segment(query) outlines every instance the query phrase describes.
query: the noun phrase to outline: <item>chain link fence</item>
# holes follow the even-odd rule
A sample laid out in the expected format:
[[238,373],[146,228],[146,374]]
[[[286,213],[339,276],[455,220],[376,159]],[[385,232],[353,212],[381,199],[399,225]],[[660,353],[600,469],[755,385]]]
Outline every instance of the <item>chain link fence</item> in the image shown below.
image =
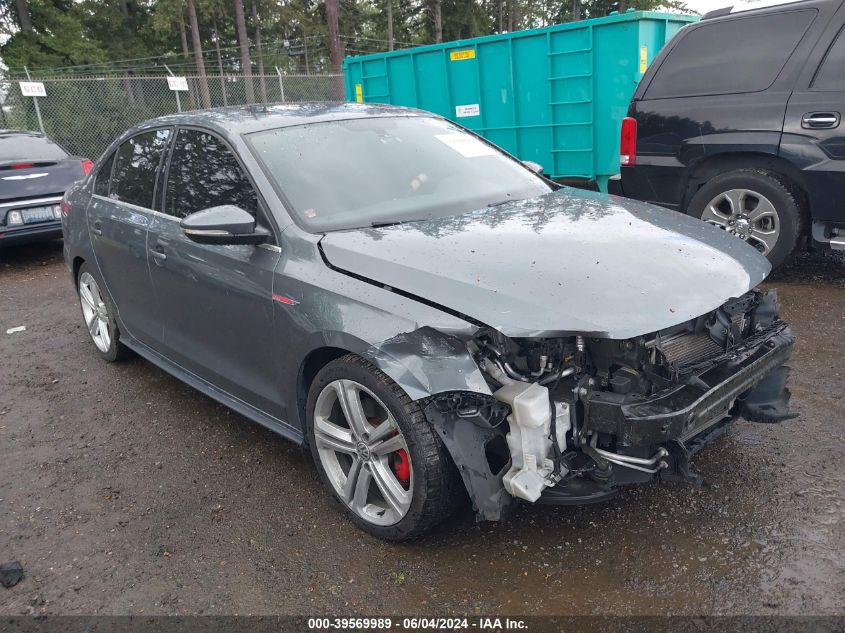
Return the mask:
[[[210,107],[241,105],[252,102],[269,103],[338,100],[342,98],[342,76],[333,74],[303,75],[268,74],[256,75],[186,76],[189,91],[171,91],[166,76],[74,77],[32,78],[45,84],[46,97],[37,98],[45,132],[73,154],[97,160],[114,138],[130,127],[145,120],[172,113]],[[34,98],[22,96],[18,81],[0,80],[0,128],[39,130]]]

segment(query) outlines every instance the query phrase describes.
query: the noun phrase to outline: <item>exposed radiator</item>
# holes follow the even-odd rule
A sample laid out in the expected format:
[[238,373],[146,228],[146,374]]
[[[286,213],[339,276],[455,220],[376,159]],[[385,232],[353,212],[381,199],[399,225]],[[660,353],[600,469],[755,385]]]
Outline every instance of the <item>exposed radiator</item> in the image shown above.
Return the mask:
[[667,336],[660,337],[657,348],[664,356],[667,365],[679,367],[704,360],[717,355],[724,351],[721,347],[706,334],[696,334],[686,332]]

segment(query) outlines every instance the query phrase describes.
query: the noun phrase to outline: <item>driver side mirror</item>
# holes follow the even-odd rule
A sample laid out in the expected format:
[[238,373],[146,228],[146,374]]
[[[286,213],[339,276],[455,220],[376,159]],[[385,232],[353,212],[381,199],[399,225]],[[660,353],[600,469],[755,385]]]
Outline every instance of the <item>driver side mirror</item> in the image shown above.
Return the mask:
[[202,210],[188,216],[181,220],[180,226],[187,237],[193,241],[204,244],[231,245],[256,245],[268,241],[270,234],[267,230],[256,226],[256,221],[254,216],[243,209],[233,205],[222,205]]
[[539,175],[543,175],[544,168],[540,164],[533,161],[526,160],[521,161],[523,165],[535,173]]

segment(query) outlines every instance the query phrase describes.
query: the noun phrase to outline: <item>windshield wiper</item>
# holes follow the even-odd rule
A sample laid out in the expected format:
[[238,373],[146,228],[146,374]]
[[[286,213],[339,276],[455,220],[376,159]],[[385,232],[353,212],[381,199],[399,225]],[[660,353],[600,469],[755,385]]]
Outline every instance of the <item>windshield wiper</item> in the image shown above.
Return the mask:
[[399,225],[403,223],[403,221],[375,221],[370,224],[370,228],[380,228],[394,226]]

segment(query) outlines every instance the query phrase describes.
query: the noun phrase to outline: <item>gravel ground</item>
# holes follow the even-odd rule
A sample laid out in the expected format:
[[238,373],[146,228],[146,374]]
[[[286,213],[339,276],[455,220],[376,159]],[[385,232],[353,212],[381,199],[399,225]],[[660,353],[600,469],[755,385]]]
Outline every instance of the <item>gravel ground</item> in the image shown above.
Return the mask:
[[[341,518],[319,483],[307,453],[231,412],[140,359],[109,365],[98,359],[87,336],[57,243],[0,251],[0,562],[20,560],[26,577],[11,589],[0,588],[0,614],[438,614],[845,614],[845,476],[842,469],[845,314],[845,264],[831,257],[807,256],[769,282],[780,289],[783,312],[798,334],[791,385],[799,418],[777,425],[742,423],[699,455],[693,465],[708,481],[703,489],[668,484],[634,487],[606,504],[577,508],[521,507],[506,525],[477,525],[468,509],[424,539],[407,545],[387,545],[364,534]],[[22,325],[27,331],[6,335],[6,329]]]

